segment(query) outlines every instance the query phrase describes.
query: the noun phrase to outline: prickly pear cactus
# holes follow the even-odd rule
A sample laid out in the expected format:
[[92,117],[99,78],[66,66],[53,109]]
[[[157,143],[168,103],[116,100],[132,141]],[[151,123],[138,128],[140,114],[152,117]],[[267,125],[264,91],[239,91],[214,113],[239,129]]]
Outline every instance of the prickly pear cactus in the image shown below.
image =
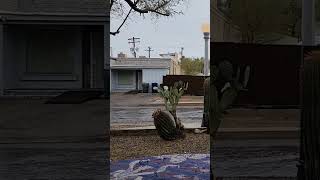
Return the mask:
[[222,78],[226,81],[231,81],[233,78],[233,72],[234,74],[233,66],[229,61],[223,60],[225,61],[220,62],[218,66],[218,68]]
[[160,97],[162,97],[165,103],[166,112],[158,109],[153,113],[154,123],[160,137],[166,140],[173,140],[179,138],[183,138],[186,136],[183,132],[184,127],[180,120],[177,116],[176,113],[176,109],[180,99],[187,88],[189,84],[185,84],[182,82],[176,82],[173,87],[168,87],[164,86],[164,87],[159,89],[159,93]]
[[219,103],[219,105],[221,109],[222,112],[226,110],[235,100],[238,94],[237,90],[235,88],[231,87],[230,87],[226,89],[223,94]]
[[[213,73],[211,77],[214,79],[207,78],[204,83],[204,111],[203,116],[202,127],[207,127],[210,133],[215,134],[220,124],[223,113],[235,100],[238,94],[238,92],[242,86],[237,80],[238,79],[233,77],[233,65],[228,61],[221,61],[218,66],[213,66]],[[217,79],[219,83],[223,82],[226,86],[228,84],[229,86],[217,88],[216,83],[215,85]]]
[[181,81],[174,83],[174,86],[170,87],[164,87],[159,89],[159,95],[164,99],[165,105],[166,110],[170,112],[173,116],[176,122],[178,128],[183,128],[183,126],[181,122],[177,117],[176,113],[176,109],[179,102],[179,101],[187,88],[188,88],[188,83],[185,84]]
[[203,119],[201,127],[208,127],[209,125],[209,99],[210,83],[210,77],[209,77],[205,79],[203,87],[204,89],[204,106]]
[[207,126],[208,131],[212,137],[215,137],[216,133],[221,122],[221,116],[222,114],[220,106],[219,107],[218,91],[215,85],[214,86],[214,81],[209,81],[210,85],[209,100],[208,111],[207,113],[209,114],[208,119],[208,128]]

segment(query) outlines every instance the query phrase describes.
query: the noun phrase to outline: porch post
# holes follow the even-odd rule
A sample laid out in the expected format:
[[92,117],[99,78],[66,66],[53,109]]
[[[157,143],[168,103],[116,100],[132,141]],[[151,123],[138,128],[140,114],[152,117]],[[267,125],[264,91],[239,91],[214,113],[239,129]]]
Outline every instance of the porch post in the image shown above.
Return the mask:
[[4,94],[4,26],[0,21],[0,96]]
[[[307,65],[304,60],[304,52],[303,50],[305,46],[315,46],[315,0],[302,0],[302,41],[300,79],[300,102],[301,106],[300,131],[300,160],[298,164],[298,180],[301,180],[319,178],[319,172],[314,173],[320,169],[314,167],[319,167],[319,164],[314,164],[315,162],[311,159],[317,157],[317,154],[308,154],[310,152],[314,152],[318,138],[314,139],[315,135],[309,132],[316,132],[313,130],[317,130],[317,126],[309,126],[318,120],[317,117],[313,116],[314,111],[309,107],[315,107],[314,103],[311,99],[315,98],[312,93],[315,88],[318,84],[316,85],[314,77],[309,75],[319,73],[313,69],[316,64],[308,63]],[[310,157],[305,159],[307,154]],[[310,139],[317,140],[315,141],[310,141]]]
[[108,100],[110,97],[110,24],[109,17],[108,19],[104,26],[104,86],[105,96]]
[[315,4],[315,0],[302,0],[302,44],[305,46],[311,46],[315,44]]

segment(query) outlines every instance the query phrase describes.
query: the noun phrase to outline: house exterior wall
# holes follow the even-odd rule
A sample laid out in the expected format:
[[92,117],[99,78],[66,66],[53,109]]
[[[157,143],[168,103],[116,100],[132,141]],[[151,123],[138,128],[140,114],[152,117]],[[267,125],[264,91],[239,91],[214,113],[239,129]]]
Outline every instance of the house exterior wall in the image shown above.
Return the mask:
[[[136,70],[112,70],[111,73],[111,82],[112,80],[111,91],[114,92],[124,92],[132,90],[135,90],[137,86],[136,77]],[[125,72],[130,72],[131,76],[131,80],[132,80],[130,84],[126,85],[121,85],[119,82],[119,76]]]
[[9,11],[16,11],[18,7],[18,0],[1,0],[0,3],[0,10]]
[[168,73],[169,75],[169,70],[167,69],[143,69],[142,72],[142,79],[143,83],[149,83],[151,86],[151,83],[158,83],[159,85],[162,84],[163,80],[163,76],[167,75]]
[[320,22],[316,22],[315,29],[315,43],[316,45],[320,45]]
[[[120,69],[113,69],[110,76],[111,82],[111,86],[110,90],[113,92],[126,92],[132,90],[142,90],[142,83],[149,83],[149,87],[151,88],[151,84],[154,83],[158,83],[158,85],[162,84],[163,80],[163,76],[170,74],[168,69],[144,69],[140,70]],[[119,75],[125,71],[130,71],[131,73],[132,79],[132,83],[129,85],[120,85],[119,82]]]
[[[172,69],[172,58],[132,58],[120,57],[110,61],[111,73],[111,91],[116,92],[126,91],[133,90],[142,90],[142,83],[149,83],[151,88],[151,83],[156,83],[161,84],[162,82],[163,76],[169,74]],[[136,75],[132,75],[135,81],[130,87],[123,87],[119,86],[118,80],[119,73],[126,71],[130,71],[128,70],[134,71]]]
[[[59,73],[59,69],[51,68],[50,63],[56,63],[54,62],[49,62],[46,66],[44,62],[36,62],[29,56],[30,50],[30,31],[21,27],[10,27],[6,28],[5,45],[5,55],[4,62],[5,66],[4,70],[5,76],[5,89],[27,89],[32,88],[42,89],[40,88],[53,89],[64,89],[82,88],[82,37],[80,31],[73,31],[68,33],[68,39],[63,40],[68,43],[67,57],[72,63],[72,69],[68,72]],[[38,70],[43,67],[52,72],[48,73],[30,71],[29,66],[34,66]],[[55,47],[50,45],[51,42],[43,40],[43,47]],[[54,53],[57,49],[49,49]]]
[[161,57],[168,59],[170,59],[170,69],[169,74],[172,75],[180,75],[182,73],[181,70],[181,58],[182,58],[181,54],[175,52],[175,53],[160,54]]
[[[73,62],[73,68],[72,72],[66,72],[66,70],[62,73],[52,71],[51,73],[26,73],[30,63],[28,45],[29,41],[27,31],[37,30],[37,26],[48,26],[62,30],[67,26],[73,28],[81,27],[87,31],[94,29],[99,29],[98,32],[91,32],[90,53],[90,79],[90,88],[101,88],[105,87],[109,90],[109,83],[105,77],[106,74],[110,73],[109,66],[109,35],[110,18],[108,10],[109,1],[103,0],[61,0],[57,1],[47,0],[0,0],[0,39],[4,44],[2,49],[0,44],[0,95],[6,95],[5,89],[25,89],[29,88],[36,89],[73,89],[84,88],[83,83],[87,73],[83,69],[83,60],[88,58],[83,56],[84,50],[88,48],[83,46],[83,30],[75,30],[70,36],[66,38],[65,42],[70,48],[67,56],[72,56]],[[3,39],[1,35],[1,23],[5,27]],[[53,42],[47,42],[44,41],[42,46],[47,47]],[[17,31],[13,26],[20,26]],[[13,90],[9,94],[16,94]],[[28,28],[33,25],[35,28]],[[30,59],[33,62],[34,57]],[[45,60],[40,63],[44,64]],[[54,66],[57,64],[50,64]]]
[[171,62],[169,74],[172,75],[180,75],[181,73],[181,63],[176,59],[172,59]]
[[240,42],[241,40],[241,34],[239,30],[236,26],[232,24],[231,20],[229,19],[218,9],[217,4],[217,0],[215,0],[211,3],[210,8],[210,13],[211,19],[210,17],[211,25],[211,41],[214,42]]
[[91,80],[91,87],[94,88],[103,88],[104,86],[104,41],[104,36],[103,32],[92,32],[91,35],[91,72],[93,75],[93,76]]
[[0,11],[23,12],[31,12],[60,13],[64,12],[65,13],[79,13],[100,14],[98,13],[105,14],[108,1],[104,0],[63,0],[56,1],[48,0],[1,0],[0,3]]

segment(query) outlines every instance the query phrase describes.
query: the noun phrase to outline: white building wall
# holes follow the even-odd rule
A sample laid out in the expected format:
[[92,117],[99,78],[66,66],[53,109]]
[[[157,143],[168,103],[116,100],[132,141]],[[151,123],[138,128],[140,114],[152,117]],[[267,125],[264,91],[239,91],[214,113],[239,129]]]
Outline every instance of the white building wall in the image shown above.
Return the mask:
[[151,83],[155,83],[162,84],[163,80],[163,76],[167,75],[168,73],[169,75],[169,70],[167,69],[143,69],[142,72],[142,82],[145,83],[149,83],[151,86]]
[[119,82],[119,74],[120,74],[124,71],[129,71],[127,70],[112,70],[111,73],[111,91],[114,92],[126,92],[131,90],[135,90],[137,85],[136,78],[136,70],[131,70],[131,73],[132,81],[130,85],[120,85]]

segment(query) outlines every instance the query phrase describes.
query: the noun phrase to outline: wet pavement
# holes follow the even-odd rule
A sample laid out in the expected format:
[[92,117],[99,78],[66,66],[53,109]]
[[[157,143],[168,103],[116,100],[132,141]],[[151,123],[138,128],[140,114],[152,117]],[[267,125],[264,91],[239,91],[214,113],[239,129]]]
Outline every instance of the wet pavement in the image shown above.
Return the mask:
[[[113,94],[111,97],[111,129],[136,128],[150,127],[153,126],[153,122],[152,113],[159,108],[164,109],[164,105],[160,97],[155,94],[135,94],[131,95],[125,94]],[[272,128],[298,128],[299,126],[300,111],[297,109],[259,109],[237,108],[228,110],[229,113],[225,115],[220,128]],[[180,103],[177,108],[177,115],[181,120],[183,124],[187,127],[197,128],[201,126],[203,115],[203,96],[183,96]]]
[[[123,125],[132,126],[137,126],[141,127],[146,126],[153,126],[153,120],[152,115],[154,111],[158,108],[164,108],[161,106],[157,106],[155,107],[112,107],[111,110],[111,124],[112,128]],[[177,110],[177,116],[183,121],[181,122],[185,124],[192,123],[199,123],[198,127],[200,127],[202,119],[203,113],[203,107],[195,106],[186,106],[184,107],[179,107]]]

